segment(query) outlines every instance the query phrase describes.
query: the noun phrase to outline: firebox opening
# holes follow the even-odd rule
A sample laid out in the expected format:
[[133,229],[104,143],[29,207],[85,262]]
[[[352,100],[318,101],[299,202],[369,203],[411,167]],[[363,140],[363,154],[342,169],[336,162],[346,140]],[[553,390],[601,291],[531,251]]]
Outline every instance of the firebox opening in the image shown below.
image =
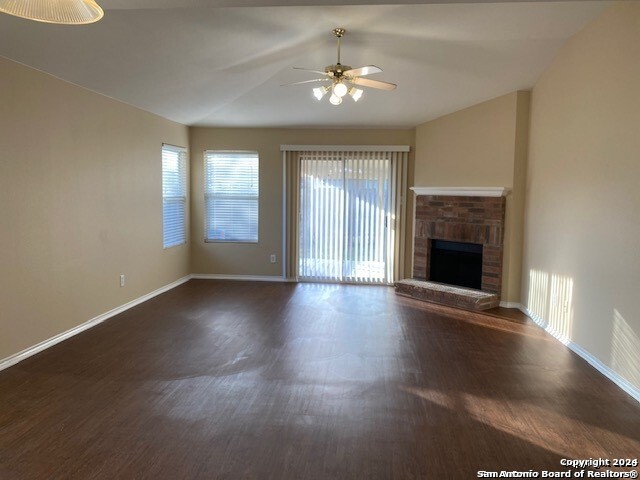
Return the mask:
[[447,284],[476,289],[481,289],[482,277],[482,260],[483,246],[480,244],[466,243],[432,239],[431,242],[429,280]]

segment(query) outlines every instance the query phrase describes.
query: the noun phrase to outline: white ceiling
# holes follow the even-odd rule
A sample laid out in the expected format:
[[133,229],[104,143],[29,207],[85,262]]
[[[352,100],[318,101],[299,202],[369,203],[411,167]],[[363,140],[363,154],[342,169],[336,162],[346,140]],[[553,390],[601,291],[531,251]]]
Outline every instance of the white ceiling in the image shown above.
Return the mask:
[[[105,18],[96,24],[72,27],[38,23],[0,14],[0,55],[186,125],[273,127],[411,127],[442,115],[515,90],[531,88],[566,40],[602,11],[610,2],[581,2],[444,3],[403,0],[404,5],[385,0],[386,5],[363,5],[382,2],[375,0],[351,0],[346,7],[333,0],[97,0],[105,9]],[[310,85],[280,87],[284,83],[313,79],[316,75],[292,70],[293,65],[321,70],[336,60],[336,42],[330,30],[338,26],[347,28],[342,50],[342,63],[355,67],[374,63],[385,71],[369,78],[397,83],[397,90],[390,92],[367,89],[357,105],[348,98],[338,107],[313,99]]]

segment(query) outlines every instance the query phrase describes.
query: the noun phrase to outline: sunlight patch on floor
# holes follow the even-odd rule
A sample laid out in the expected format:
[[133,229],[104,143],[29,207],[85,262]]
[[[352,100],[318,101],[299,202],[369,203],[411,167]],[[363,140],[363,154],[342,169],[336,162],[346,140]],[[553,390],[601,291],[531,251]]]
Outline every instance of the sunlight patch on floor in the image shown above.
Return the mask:
[[612,438],[616,433],[567,415],[549,406],[538,406],[522,400],[496,399],[463,392],[448,393],[432,389],[412,387],[400,387],[403,391],[417,396],[440,407],[454,411],[461,416],[466,416],[489,427],[566,458],[580,458],[585,455],[590,456],[606,455],[605,451],[584,451],[584,445],[573,443],[569,439],[576,438],[588,431],[592,435]]

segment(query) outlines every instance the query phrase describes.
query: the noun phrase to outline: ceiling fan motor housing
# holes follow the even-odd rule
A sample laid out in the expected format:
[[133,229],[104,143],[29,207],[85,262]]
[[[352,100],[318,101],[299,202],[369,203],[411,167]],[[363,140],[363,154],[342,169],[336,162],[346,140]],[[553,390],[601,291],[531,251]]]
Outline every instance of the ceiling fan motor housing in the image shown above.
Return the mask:
[[338,79],[343,77],[344,72],[352,69],[352,67],[347,65],[343,65],[339,63],[328,66],[324,68],[325,73],[329,74],[333,77]]

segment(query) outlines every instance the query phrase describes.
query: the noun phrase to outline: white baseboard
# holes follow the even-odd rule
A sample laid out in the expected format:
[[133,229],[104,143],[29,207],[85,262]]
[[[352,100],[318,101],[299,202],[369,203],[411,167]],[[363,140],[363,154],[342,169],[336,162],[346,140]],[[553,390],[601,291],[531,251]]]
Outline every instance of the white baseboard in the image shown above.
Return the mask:
[[521,312],[524,307],[519,303],[517,302],[507,302],[501,301],[499,304],[500,307],[507,308],[515,308],[521,310]]
[[192,274],[190,278],[197,279],[203,279],[226,280],[249,281],[279,282],[284,282],[286,281],[283,277],[279,276],[262,276],[240,275],[216,274]]
[[188,275],[177,280],[154,291],[144,295],[102,314],[95,317],[79,325],[8,357],[4,359],[0,360],[0,371],[5,369],[48,348],[99,324],[112,317],[144,302],[152,298],[176,287],[190,280],[192,276]]
[[532,312],[522,305],[518,308],[533,320],[536,324],[554,337],[583,359],[602,374],[613,382],[619,387],[633,398],[640,403],[640,390],[603,363],[597,358],[582,347],[574,342],[566,338],[553,329],[549,327],[543,319]]

